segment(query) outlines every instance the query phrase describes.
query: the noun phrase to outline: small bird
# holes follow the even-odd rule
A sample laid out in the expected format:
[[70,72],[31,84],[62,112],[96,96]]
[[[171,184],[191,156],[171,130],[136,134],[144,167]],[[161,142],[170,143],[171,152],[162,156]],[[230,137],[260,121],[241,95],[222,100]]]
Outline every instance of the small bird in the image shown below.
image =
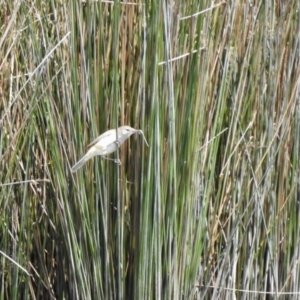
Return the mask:
[[107,131],[102,134],[91,143],[88,147],[92,146],[88,151],[71,169],[72,173],[76,172],[80,168],[91,158],[98,155],[103,156],[115,152],[120,145],[133,134],[136,133],[142,134],[142,135],[147,146],[148,144],[141,129],[135,129],[129,126],[122,126],[118,128],[118,142],[117,139],[116,129],[112,129]]

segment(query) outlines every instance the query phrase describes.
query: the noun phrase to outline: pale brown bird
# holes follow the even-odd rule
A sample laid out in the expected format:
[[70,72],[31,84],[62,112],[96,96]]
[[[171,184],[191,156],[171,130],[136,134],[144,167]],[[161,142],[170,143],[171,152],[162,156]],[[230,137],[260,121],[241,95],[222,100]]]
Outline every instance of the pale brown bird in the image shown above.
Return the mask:
[[133,134],[136,133],[142,134],[142,135],[147,146],[148,144],[141,129],[135,129],[129,126],[122,126],[118,128],[118,142],[117,139],[116,129],[112,129],[107,131],[102,134],[92,142],[89,146],[92,146],[88,151],[71,169],[72,173],[76,172],[80,168],[91,158],[98,155],[103,156],[115,152],[120,145]]

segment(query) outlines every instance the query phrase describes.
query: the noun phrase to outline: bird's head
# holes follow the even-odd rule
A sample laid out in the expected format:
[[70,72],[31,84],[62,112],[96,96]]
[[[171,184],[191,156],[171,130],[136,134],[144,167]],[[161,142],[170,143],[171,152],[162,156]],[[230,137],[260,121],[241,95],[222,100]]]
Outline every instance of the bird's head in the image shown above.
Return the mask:
[[127,126],[122,126],[118,128],[118,134],[122,140],[124,140],[130,137],[132,134],[137,133],[141,134],[142,135],[147,146],[148,146],[148,144],[145,138],[142,130],[131,128],[133,127]]

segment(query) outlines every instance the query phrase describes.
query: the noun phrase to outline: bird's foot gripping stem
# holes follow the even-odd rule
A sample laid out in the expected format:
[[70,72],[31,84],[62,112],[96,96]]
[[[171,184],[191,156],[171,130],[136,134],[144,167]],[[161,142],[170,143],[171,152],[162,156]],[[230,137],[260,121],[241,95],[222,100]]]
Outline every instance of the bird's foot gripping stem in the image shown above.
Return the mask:
[[120,166],[121,164],[121,163],[120,159],[113,159],[102,156],[103,159],[107,160],[112,161]]

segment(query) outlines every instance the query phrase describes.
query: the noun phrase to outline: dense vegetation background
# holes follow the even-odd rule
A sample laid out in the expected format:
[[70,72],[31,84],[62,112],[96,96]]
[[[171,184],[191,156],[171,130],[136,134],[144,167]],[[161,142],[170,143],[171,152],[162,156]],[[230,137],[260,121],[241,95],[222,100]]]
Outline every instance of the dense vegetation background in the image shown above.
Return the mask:
[[[154,1],[122,2],[38,0],[34,1],[0,1],[0,260],[0,299],[296,299],[300,291],[299,205],[300,189],[299,159],[300,115],[299,89],[300,81],[300,34],[299,1],[237,1]],[[139,135],[135,135],[110,157],[120,157],[122,165],[94,158],[73,175],[69,168],[85,153],[87,145],[102,132],[122,125],[129,125],[143,130],[149,144],[148,149]]]

